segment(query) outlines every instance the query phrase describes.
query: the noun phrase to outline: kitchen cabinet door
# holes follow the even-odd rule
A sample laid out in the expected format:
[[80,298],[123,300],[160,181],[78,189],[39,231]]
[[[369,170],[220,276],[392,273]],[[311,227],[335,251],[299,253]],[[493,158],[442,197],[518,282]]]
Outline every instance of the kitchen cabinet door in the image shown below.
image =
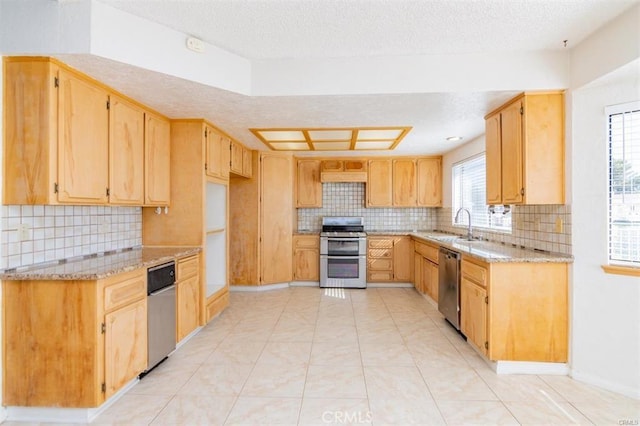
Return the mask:
[[58,201],[66,203],[89,204],[106,204],[108,200],[107,189],[109,182],[108,170],[109,146],[109,114],[107,109],[108,95],[101,87],[79,78],[70,72],[59,69],[58,139]]
[[251,178],[253,174],[252,163],[252,151],[249,149],[244,148],[246,149],[243,149],[243,173],[242,171],[243,176],[248,177],[246,178]]
[[485,123],[486,135],[485,133],[486,153],[486,190],[487,204],[502,204],[502,161],[501,138],[501,116],[499,112],[486,119]]
[[238,143],[234,141],[230,141],[230,172],[240,175],[244,174],[243,173],[243,150],[244,152],[243,146]]
[[411,264],[413,248],[410,237],[406,236],[394,238],[393,266],[394,276],[394,281],[399,282],[411,282],[412,265]]
[[295,208],[305,208],[322,207],[322,184],[320,180],[320,167],[321,161],[312,159],[298,159],[296,171],[296,195]]
[[293,207],[292,192],[293,174],[292,159],[289,155],[266,153],[262,153],[260,163],[262,183],[260,189],[261,198],[260,211],[260,275],[262,284],[286,282],[291,281],[292,275],[292,219]]
[[223,143],[222,145],[223,136],[208,126],[205,131],[206,143],[206,175],[208,176],[220,178],[222,177],[222,151]]
[[393,171],[392,175],[393,187],[393,206],[398,207],[412,207],[417,205],[417,185],[416,164],[415,160],[393,160]]
[[422,260],[423,258],[421,254],[417,252],[414,252],[414,271],[413,280],[415,289],[420,293],[424,293],[424,290],[422,282]]
[[123,386],[147,368],[147,298],[143,299],[110,313],[105,316],[105,379],[106,391],[105,398],[109,398]]
[[170,138],[170,123],[171,122],[148,112],[145,115],[145,197],[144,204],[155,206],[166,206],[170,204],[170,154],[171,149]]
[[392,195],[393,191],[392,178],[392,165],[391,160],[384,159],[378,160],[370,160],[366,187],[367,197],[367,207],[387,207],[392,206]]
[[229,180],[230,166],[231,142],[229,138],[223,136],[220,142],[221,156],[220,171],[220,175],[223,180]]
[[463,277],[461,280],[460,299],[461,317],[461,332],[467,337],[467,341],[474,345],[483,354],[487,355],[487,305],[486,301],[487,293],[485,289],[480,287],[467,279]]
[[438,158],[421,158],[416,161],[417,175],[417,205],[421,207],[442,207],[442,160],[439,156]]
[[302,248],[294,250],[294,280],[303,281],[319,281],[319,249],[305,249]]
[[177,342],[181,341],[198,327],[199,323],[200,312],[199,308],[200,304],[200,282],[199,275],[195,275],[180,281],[176,285],[176,313],[177,311],[176,338]]
[[109,171],[109,203],[125,205],[142,205],[144,201],[144,130],[145,120],[144,111],[137,106],[112,94],[109,98]]
[[524,161],[523,154],[523,138],[522,127],[521,102],[515,102],[501,111],[501,142],[502,176],[502,204],[517,204],[523,202],[523,193],[524,189],[523,170]]

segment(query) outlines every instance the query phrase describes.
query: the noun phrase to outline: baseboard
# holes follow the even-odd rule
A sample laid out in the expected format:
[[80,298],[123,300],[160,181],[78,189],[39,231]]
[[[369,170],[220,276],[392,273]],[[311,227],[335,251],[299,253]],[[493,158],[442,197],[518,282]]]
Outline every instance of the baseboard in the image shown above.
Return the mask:
[[180,342],[177,343],[174,352],[181,348],[184,345],[197,334],[201,331],[203,327],[199,326],[189,334],[183,338]]
[[289,287],[289,283],[288,282],[284,283],[279,283],[264,285],[258,286],[260,285],[252,286],[236,285],[232,285],[228,288],[232,292],[258,292],[274,290],[280,289],[284,289]]
[[12,406],[6,407],[6,421],[29,422],[62,423],[75,424],[81,423],[84,424],[91,422],[110,407],[140,381],[137,377],[124,386],[115,394],[99,407],[95,408],[65,408],[43,407],[24,407]]
[[578,371],[572,368],[570,375],[574,380],[598,387],[607,390],[630,397],[636,399],[640,399],[640,389],[618,384],[591,374]]
[[414,287],[414,285],[410,283],[367,283],[367,287],[370,288],[410,288]]
[[319,281],[292,281],[289,285],[292,287],[319,287]]
[[496,373],[501,375],[518,374],[524,374],[535,375],[539,374],[548,375],[569,375],[569,368],[568,364],[564,363],[539,362],[519,361],[489,361],[490,365]]

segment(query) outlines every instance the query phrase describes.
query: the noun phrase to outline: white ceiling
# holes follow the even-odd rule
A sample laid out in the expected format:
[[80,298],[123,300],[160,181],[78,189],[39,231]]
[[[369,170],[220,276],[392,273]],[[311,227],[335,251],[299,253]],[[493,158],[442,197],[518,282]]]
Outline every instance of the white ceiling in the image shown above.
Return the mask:
[[[563,40],[568,39],[570,47],[639,0],[510,0],[488,1],[324,0],[182,0],[99,0],[114,7],[190,35],[249,59],[354,57],[478,53],[564,49]],[[328,96],[250,97],[101,58],[81,56],[63,56],[63,60],[171,117],[205,117],[251,148],[266,149],[248,129],[253,128],[285,127],[414,126],[393,154],[437,154],[445,152],[484,133],[483,115],[514,95],[517,91],[502,92],[383,94]],[[446,143],[447,136],[463,135],[463,142]]]

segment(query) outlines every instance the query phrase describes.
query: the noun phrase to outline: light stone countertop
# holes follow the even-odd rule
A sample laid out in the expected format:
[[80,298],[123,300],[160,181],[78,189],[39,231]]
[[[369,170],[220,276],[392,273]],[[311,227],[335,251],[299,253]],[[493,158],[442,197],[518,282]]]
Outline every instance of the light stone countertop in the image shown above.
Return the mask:
[[434,232],[411,232],[407,234],[419,239],[447,248],[478,259],[488,263],[557,263],[572,263],[574,257],[570,255],[541,251],[516,247],[509,245],[493,242],[476,240],[469,242],[462,239],[457,235],[446,234]]
[[5,280],[93,280],[106,278],[110,276],[142,268],[146,268],[198,253],[202,251],[200,247],[139,247],[102,255],[95,255],[77,259],[73,259],[63,263],[58,263],[35,266],[13,270],[7,270],[0,274],[0,279]]

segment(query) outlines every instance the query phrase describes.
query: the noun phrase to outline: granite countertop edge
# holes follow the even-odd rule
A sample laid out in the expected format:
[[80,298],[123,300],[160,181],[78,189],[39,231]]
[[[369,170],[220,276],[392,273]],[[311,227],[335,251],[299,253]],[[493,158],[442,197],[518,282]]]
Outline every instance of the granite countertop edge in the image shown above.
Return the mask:
[[510,246],[495,242],[482,242],[482,247],[465,247],[465,245],[460,243],[452,243],[431,238],[430,235],[450,235],[434,232],[409,232],[408,235],[422,240],[435,245],[442,246],[488,263],[573,263],[573,256],[566,254],[534,250],[525,248]]
[[155,246],[151,247],[139,247],[105,254],[93,255],[54,264],[34,265],[23,270],[7,271],[0,273],[0,280],[13,281],[55,280],[68,281],[99,280],[138,269],[151,267],[162,263],[196,254],[202,251],[201,247],[183,246],[160,247]]

